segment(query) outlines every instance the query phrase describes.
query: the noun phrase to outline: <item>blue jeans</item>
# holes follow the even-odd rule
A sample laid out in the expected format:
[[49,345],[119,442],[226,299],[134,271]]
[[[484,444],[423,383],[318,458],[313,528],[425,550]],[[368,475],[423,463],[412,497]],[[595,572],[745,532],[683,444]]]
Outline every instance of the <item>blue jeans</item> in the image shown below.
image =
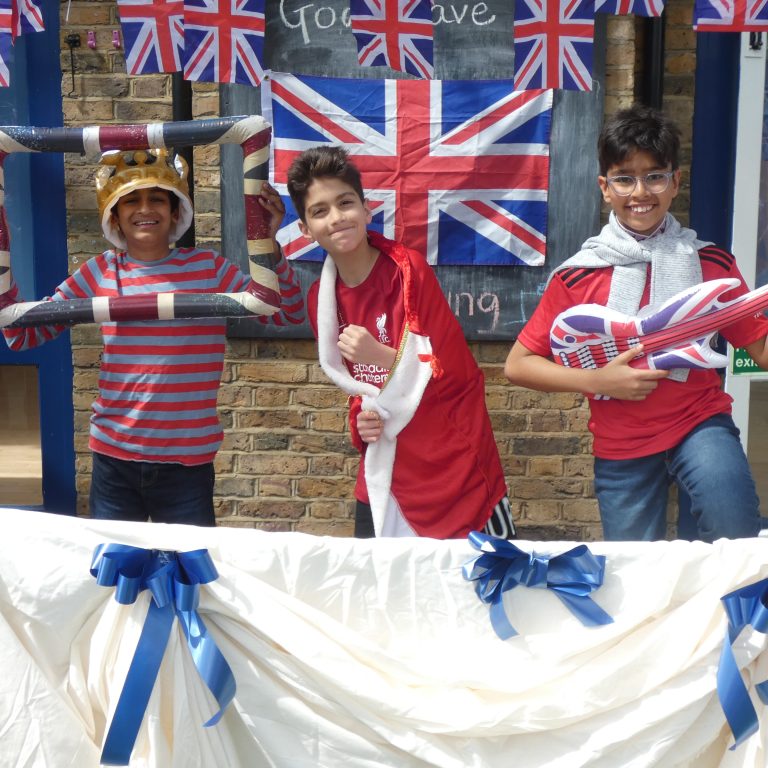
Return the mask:
[[666,451],[637,459],[619,460],[595,459],[595,488],[600,510],[604,539],[608,541],[650,541],[666,539],[666,514],[670,480],[676,483],[689,499],[691,513],[696,522],[699,538],[708,542],[721,538],[740,538],[756,536],[760,529],[759,501],[747,459],[739,439],[739,432],[729,415],[721,414],[710,418],[697,426],[676,446]]
[[93,452],[93,468],[89,501],[91,517],[97,519],[123,520],[140,522],[181,523],[202,526],[214,526],[213,490],[215,474],[212,463],[195,466],[187,466],[176,463],[153,463],[118,459]]

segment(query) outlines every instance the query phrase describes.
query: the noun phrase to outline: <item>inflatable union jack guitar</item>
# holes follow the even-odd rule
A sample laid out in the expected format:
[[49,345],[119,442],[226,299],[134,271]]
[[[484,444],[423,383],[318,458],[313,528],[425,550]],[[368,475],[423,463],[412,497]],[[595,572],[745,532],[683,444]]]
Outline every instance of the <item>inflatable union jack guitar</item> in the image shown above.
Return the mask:
[[727,303],[718,298],[740,284],[736,278],[724,278],[702,283],[680,292],[658,307],[646,307],[633,317],[597,304],[584,304],[573,307],[558,315],[549,334],[554,360],[564,366],[590,369],[603,367],[622,352],[642,344],[644,352],[630,363],[633,367],[666,370],[677,368],[717,368],[727,366],[727,357],[712,349],[711,341],[717,331],[745,317],[756,314],[768,306],[768,286],[762,287]]

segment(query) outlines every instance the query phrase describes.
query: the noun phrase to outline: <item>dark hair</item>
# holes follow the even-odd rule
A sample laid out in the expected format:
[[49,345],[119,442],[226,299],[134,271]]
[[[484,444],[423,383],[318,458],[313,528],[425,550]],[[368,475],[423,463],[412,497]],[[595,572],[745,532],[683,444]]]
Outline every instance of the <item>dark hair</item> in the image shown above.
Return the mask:
[[679,163],[680,130],[674,122],[659,110],[644,105],[636,104],[631,107],[620,110],[613,115],[605,122],[598,139],[598,156],[601,175],[605,175],[610,167],[619,165],[635,152],[643,151],[652,155],[661,166],[671,165],[672,170],[678,170]]
[[359,170],[348,158],[348,152],[341,146],[318,146],[304,151],[292,162],[287,175],[287,183],[288,191],[294,206],[301,220],[305,221],[306,197],[309,186],[316,178],[329,177],[338,179],[351,187],[363,202],[365,198]]

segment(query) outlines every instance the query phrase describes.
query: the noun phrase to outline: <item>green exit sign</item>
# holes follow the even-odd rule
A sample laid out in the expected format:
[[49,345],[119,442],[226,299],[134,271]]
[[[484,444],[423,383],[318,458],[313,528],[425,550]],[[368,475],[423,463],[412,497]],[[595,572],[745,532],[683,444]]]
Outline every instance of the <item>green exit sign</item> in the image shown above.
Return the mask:
[[757,365],[743,348],[733,348],[731,359],[731,373],[735,375],[741,375],[761,373],[768,373],[766,370]]

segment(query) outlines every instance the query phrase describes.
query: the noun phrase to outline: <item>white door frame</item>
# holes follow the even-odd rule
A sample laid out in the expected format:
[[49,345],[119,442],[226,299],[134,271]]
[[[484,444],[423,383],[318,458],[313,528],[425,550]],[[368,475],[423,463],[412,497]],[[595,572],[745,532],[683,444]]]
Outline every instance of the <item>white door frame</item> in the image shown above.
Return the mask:
[[[734,189],[733,233],[731,247],[740,270],[751,289],[755,287],[760,182],[762,164],[761,153],[766,62],[765,41],[759,50],[752,50],[749,45],[750,33],[742,33],[741,40]],[[742,443],[746,451],[748,442],[750,382],[757,377],[753,375],[732,375],[729,370],[726,374],[725,389],[734,398],[733,415],[736,426],[740,429]],[[717,158],[710,158],[709,162],[717,162]],[[762,374],[759,379],[767,379]]]

